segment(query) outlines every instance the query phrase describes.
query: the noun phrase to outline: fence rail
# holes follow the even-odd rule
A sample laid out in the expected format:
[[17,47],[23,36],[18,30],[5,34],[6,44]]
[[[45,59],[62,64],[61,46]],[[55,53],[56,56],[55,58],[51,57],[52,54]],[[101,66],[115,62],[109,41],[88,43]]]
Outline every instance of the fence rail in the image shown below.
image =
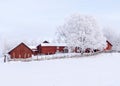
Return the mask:
[[74,58],[87,57],[97,55],[103,53],[113,53],[117,51],[98,51],[100,52],[88,53],[82,53],[84,54],[78,53],[67,53],[59,54],[47,55],[43,55],[33,56],[32,58],[22,59],[23,58],[15,59],[7,59],[8,63],[10,61],[20,61],[24,62],[35,61],[41,61],[48,60],[61,59],[70,58]]

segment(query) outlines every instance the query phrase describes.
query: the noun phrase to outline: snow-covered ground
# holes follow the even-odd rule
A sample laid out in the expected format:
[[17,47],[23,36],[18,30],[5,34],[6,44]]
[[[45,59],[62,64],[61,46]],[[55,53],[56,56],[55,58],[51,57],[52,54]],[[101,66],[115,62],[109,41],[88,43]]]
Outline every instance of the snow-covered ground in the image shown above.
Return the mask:
[[105,54],[94,55],[96,56],[85,57],[75,58],[61,59],[51,60],[39,61],[21,62],[17,61],[17,62],[10,61],[12,62],[3,63],[3,61],[1,58],[0,65],[0,86],[120,86],[120,68],[119,70],[120,62],[120,54],[118,53],[103,53]]

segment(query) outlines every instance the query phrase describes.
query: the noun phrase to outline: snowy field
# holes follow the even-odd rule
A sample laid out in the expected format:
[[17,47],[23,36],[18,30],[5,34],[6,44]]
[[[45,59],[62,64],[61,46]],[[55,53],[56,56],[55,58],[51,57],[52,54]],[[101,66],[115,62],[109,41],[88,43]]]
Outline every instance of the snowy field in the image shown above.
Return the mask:
[[119,69],[120,63],[120,54],[118,53],[104,53],[106,54],[101,54],[93,56],[88,57],[72,58],[64,59],[50,60],[40,61],[22,62],[16,62],[10,61],[12,62],[3,63],[3,61],[1,58],[0,65],[0,86],[120,86],[120,67]]

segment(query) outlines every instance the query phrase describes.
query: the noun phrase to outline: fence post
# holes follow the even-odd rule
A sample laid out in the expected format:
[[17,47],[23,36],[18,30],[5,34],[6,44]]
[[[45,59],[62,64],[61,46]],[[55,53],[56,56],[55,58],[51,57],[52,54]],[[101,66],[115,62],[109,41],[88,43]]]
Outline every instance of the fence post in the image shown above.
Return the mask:
[[4,63],[6,63],[6,55],[4,55]]

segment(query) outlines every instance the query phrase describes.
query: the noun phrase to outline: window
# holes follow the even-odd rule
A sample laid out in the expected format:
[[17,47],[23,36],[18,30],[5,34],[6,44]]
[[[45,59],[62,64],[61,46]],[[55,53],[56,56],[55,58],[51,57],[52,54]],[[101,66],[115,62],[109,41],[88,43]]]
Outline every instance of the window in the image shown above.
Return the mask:
[[24,55],[24,58],[26,58],[26,52]]
[[59,50],[57,50],[56,53],[59,53]]
[[57,46],[56,54],[57,53],[59,53],[59,46]]
[[64,53],[68,53],[68,47],[65,47],[64,49]]
[[57,46],[57,50],[59,50],[59,46]]
[[30,54],[28,54],[28,57],[30,57]]
[[19,58],[21,58],[21,55],[19,53]]

